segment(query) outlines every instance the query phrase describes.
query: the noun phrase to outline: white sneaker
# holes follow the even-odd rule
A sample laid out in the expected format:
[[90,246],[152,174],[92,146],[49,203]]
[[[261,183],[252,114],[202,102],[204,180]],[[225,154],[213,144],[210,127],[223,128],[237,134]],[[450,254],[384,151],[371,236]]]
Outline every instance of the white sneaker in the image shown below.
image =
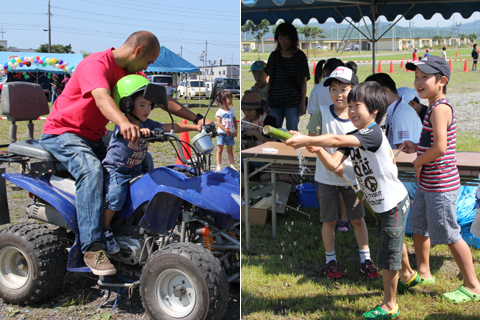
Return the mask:
[[110,256],[111,255],[118,253],[120,251],[120,247],[119,246],[115,239],[114,235],[113,235],[112,231],[108,230],[107,229],[104,233],[106,238],[107,248],[107,252]]
[[222,167],[219,165],[216,166],[216,171],[221,171]]
[[230,167],[235,170],[238,171],[234,164],[231,164]]

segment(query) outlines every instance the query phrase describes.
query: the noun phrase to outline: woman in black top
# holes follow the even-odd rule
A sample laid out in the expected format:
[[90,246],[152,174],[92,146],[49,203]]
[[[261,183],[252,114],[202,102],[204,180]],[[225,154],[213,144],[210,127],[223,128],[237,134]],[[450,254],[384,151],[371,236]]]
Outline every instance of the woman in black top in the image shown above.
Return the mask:
[[275,40],[277,44],[276,50],[270,54],[265,71],[270,76],[268,102],[270,114],[276,118],[278,127],[281,128],[285,117],[287,130],[298,130],[299,116],[306,113],[306,98],[307,82],[310,78],[308,64],[306,55],[302,51],[298,49],[299,42],[296,28],[289,22],[279,24],[275,32]]

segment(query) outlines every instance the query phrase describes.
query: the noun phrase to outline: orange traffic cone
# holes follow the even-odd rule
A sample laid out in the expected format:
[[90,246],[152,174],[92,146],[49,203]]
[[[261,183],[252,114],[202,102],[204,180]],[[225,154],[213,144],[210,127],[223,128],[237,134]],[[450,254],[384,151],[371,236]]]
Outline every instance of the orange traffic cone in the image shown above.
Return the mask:
[[378,68],[377,72],[380,73],[384,72],[382,70],[381,60],[379,60]]
[[404,67],[404,62],[402,57],[401,62],[400,68],[403,69]]
[[392,59],[390,62],[390,71],[388,72],[392,73],[395,73]]
[[467,59],[465,59],[464,68],[465,69],[462,71],[466,72],[470,70],[468,70]]
[[316,62],[314,62],[313,67],[313,69],[312,74],[315,75],[316,66]]
[[458,57],[458,52],[456,52],[456,57]]
[[449,59],[449,63],[450,69],[452,72],[453,70],[451,59]]
[[[191,153],[190,146],[182,143],[183,148],[183,152],[185,156],[186,160],[192,159],[191,158]],[[181,140],[189,144],[190,142],[189,136],[189,132],[184,132],[180,133],[180,140]],[[177,159],[176,163],[177,165],[181,165],[183,164],[177,154]],[[182,119],[182,124],[187,124],[187,120],[185,118],[183,121]]]

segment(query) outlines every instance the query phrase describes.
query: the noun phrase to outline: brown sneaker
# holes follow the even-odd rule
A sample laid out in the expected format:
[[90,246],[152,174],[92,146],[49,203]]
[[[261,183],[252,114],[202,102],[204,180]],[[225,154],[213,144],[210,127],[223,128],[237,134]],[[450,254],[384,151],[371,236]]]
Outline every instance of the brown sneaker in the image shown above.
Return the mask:
[[94,275],[102,276],[115,275],[116,273],[116,269],[111,263],[105,251],[103,250],[99,250],[95,251],[87,251],[84,256],[84,260],[85,264],[89,267]]

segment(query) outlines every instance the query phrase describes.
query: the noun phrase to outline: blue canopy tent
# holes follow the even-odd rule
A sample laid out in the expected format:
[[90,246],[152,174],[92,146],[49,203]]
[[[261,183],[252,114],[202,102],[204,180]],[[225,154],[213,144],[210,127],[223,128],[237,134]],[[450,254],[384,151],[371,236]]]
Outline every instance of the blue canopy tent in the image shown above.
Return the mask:
[[413,1],[397,0],[332,0],[328,1],[312,0],[241,0],[241,22],[242,26],[248,19],[257,25],[265,18],[272,24],[276,23],[279,19],[290,22],[296,19],[301,20],[306,25],[311,18],[316,18],[319,23],[324,23],[328,18],[332,18],[338,23],[345,21],[358,30],[354,23],[362,21],[367,17],[373,22],[377,21],[378,17],[383,16],[389,21],[395,21],[383,34],[376,36],[375,23],[371,23],[371,32],[367,35],[360,31],[364,37],[372,42],[373,62],[373,70],[375,65],[375,43],[402,18],[409,20],[418,14],[422,15],[426,19],[431,19],[434,14],[439,13],[447,20],[456,12],[465,18],[469,18],[473,13],[480,10],[480,1],[476,0],[417,0]]
[[161,46],[159,57],[147,68],[146,73],[163,73],[167,74],[178,73],[198,73],[200,72],[199,68],[195,66],[186,60],[176,54],[167,48],[163,46]]

